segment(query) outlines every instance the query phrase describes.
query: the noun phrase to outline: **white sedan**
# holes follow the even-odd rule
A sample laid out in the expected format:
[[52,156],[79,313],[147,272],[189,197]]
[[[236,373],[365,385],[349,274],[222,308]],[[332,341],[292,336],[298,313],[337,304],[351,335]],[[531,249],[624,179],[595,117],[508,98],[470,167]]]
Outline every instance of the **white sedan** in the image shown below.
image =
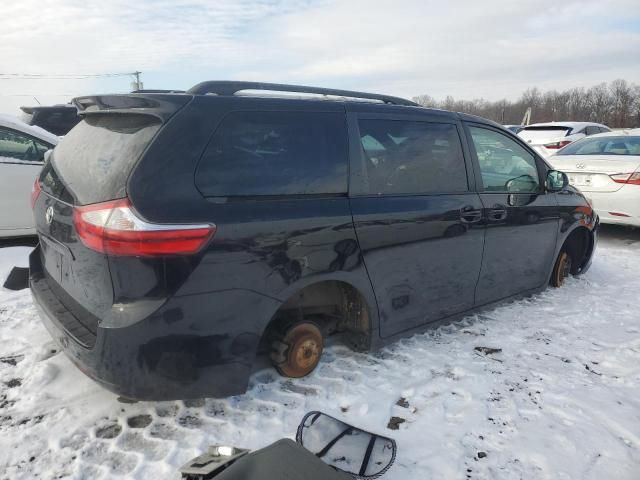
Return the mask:
[[44,162],[45,152],[55,146],[58,142],[58,137],[38,127],[31,126],[21,121],[16,117],[0,115],[0,237],[12,237],[35,234],[35,227],[30,202],[30,193]]
[[547,160],[554,168],[563,171],[568,175],[570,183],[582,191],[590,200],[602,223],[621,224],[640,227],[640,133],[624,132],[612,132],[593,136],[574,142]]
[[593,135],[612,131],[604,125],[588,122],[551,122],[549,123],[540,123],[527,126],[518,132],[518,135],[543,157],[546,158],[556,153],[562,148],[582,138]]

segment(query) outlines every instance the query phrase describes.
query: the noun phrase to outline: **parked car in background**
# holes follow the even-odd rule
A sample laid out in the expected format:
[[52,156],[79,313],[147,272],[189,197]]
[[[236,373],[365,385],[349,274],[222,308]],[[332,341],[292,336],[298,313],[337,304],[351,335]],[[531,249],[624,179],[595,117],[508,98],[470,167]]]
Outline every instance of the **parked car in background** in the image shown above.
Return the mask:
[[0,115],[0,237],[10,237],[35,234],[34,221],[30,203],[30,193],[35,181],[39,174],[43,164],[45,152],[55,146],[60,138],[40,128],[27,125],[16,117]]
[[27,124],[40,127],[58,136],[65,136],[81,119],[78,115],[77,109],[74,105],[68,104],[62,104],[60,105],[48,106],[20,107],[23,112],[22,119]]
[[336,333],[353,349],[370,350],[439,322],[451,321],[490,304],[562,284],[567,275],[583,273],[589,267],[596,242],[597,218],[583,195],[518,138],[496,123],[474,116],[424,108],[408,100],[381,95],[309,87],[241,82],[205,82],[182,94],[136,94],[76,98],[84,119],[53,151],[40,176],[34,210],[40,243],[30,257],[30,286],[44,324],[75,365],[109,389],[129,398],[168,399],[235,395],[245,391],[258,353],[266,353],[283,376],[300,377],[310,373],[320,361],[326,336]]
[[523,125],[504,125],[504,127],[510,131],[515,134],[519,133],[524,127]]
[[570,183],[581,190],[590,200],[602,223],[607,223],[640,226],[640,129],[634,136],[631,131],[604,133],[579,140],[562,149],[547,160],[557,169],[563,171],[568,175]]
[[517,134],[545,159],[558,152],[558,150],[575,141],[588,136],[611,131],[607,126],[595,123],[581,122],[553,122],[533,124],[525,127]]

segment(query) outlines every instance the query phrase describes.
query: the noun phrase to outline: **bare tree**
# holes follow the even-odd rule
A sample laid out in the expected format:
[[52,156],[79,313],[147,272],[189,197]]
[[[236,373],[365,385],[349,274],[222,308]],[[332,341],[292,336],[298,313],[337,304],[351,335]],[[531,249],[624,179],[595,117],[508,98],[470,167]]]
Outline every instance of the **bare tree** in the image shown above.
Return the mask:
[[589,99],[590,115],[589,120],[605,124],[609,124],[609,118],[612,108],[611,102],[609,96],[609,91],[606,83],[602,83],[590,88],[588,92]]
[[434,108],[438,108],[438,103],[434,98],[427,94],[422,94],[424,95],[415,96],[412,100],[416,103],[425,107]]
[[634,98],[635,98],[633,106],[633,124],[636,126],[640,126],[640,85],[636,85],[634,88]]
[[618,79],[611,82],[610,87],[612,105],[613,109],[612,114],[612,120],[614,124],[621,126],[628,126],[632,108],[635,100],[633,94],[635,87],[628,84],[625,80]]
[[505,99],[493,102],[481,98],[472,100],[457,100],[448,95],[444,101],[439,101],[428,95],[414,96],[414,101],[424,106],[468,113],[481,116],[505,124],[519,124],[527,108],[532,107],[534,122],[559,121],[592,121],[606,124],[612,127],[623,127],[640,126],[640,86],[628,83],[624,80],[616,80],[608,85],[604,83],[588,88],[574,88],[563,91],[552,90],[544,92],[535,87],[525,90],[517,101],[509,101]]

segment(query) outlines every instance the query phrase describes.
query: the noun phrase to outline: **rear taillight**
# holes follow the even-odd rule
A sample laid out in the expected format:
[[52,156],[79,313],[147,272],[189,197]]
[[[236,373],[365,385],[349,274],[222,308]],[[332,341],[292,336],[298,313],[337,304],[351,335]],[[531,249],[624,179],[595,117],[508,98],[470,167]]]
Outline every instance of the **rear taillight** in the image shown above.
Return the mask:
[[148,223],[137,216],[129,200],[125,199],[78,207],[74,207],[74,223],[78,237],[86,247],[104,254],[131,256],[149,256],[187,254],[197,253],[215,233],[216,228],[213,224],[190,225],[173,225]]
[[633,173],[623,173],[610,175],[614,182],[624,184],[640,185],[640,172],[635,172]]
[[39,179],[36,178],[36,179],[32,187],[31,194],[31,205],[32,211],[34,208],[37,200],[42,190],[41,187]]
[[547,149],[559,149],[564,147],[572,143],[570,140],[563,140],[565,141],[553,142],[555,143],[546,144],[543,146]]

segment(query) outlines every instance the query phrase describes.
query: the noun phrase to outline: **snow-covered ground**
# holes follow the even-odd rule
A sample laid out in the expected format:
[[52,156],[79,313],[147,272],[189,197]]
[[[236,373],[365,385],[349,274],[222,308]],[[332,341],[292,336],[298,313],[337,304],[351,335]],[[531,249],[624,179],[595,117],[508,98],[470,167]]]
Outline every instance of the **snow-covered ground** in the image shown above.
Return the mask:
[[[357,354],[337,344],[329,348],[320,367],[308,378],[293,381],[281,379],[269,368],[254,374],[248,394],[223,400],[123,403],[85,377],[57,349],[36,316],[28,291],[12,292],[0,288],[0,479],[53,478],[176,478],[176,468],[215,442],[256,449],[284,436],[293,437],[298,420],[309,410],[320,409],[349,422],[397,438],[399,451],[396,465],[386,474],[389,479],[640,479],[640,231],[605,228],[592,269],[582,278],[570,280],[564,288],[544,293],[402,341],[375,354]],[[27,247],[0,248],[0,285],[13,265],[26,265]],[[404,420],[396,431],[386,428],[392,416]],[[490,354],[475,347],[502,349]]]

